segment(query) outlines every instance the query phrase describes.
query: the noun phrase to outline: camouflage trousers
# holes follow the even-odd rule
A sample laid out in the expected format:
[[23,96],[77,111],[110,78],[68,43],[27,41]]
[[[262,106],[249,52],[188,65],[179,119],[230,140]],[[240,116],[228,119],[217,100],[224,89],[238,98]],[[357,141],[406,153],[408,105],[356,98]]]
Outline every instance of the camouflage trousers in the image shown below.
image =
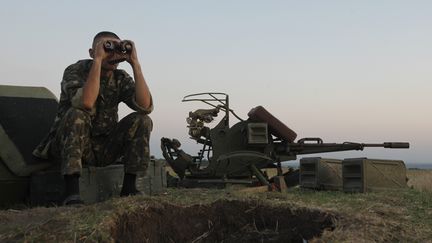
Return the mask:
[[152,120],[146,115],[140,114],[136,112],[132,113],[120,120],[108,135],[91,137],[91,127],[92,127],[90,114],[80,109],[72,108],[65,114],[60,124],[55,138],[51,143],[50,151],[51,155],[61,161],[62,171],[63,175],[67,175],[81,173],[82,165],[97,166],[104,166],[117,163],[123,163],[125,167],[125,173],[135,174],[146,170],[150,161],[149,140],[152,127]]

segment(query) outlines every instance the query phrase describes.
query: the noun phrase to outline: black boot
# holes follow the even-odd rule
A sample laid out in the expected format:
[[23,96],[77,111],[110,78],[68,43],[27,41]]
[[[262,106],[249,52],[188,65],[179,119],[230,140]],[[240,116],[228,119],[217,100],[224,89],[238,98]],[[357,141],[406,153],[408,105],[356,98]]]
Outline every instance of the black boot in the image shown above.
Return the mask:
[[136,174],[125,173],[123,183],[122,189],[120,195],[121,197],[137,195],[143,195],[142,192],[138,191],[136,188]]
[[81,200],[80,196],[79,183],[79,174],[73,174],[71,175],[65,175],[64,177],[66,189],[65,194],[65,198],[63,202],[63,205],[77,205],[85,203]]

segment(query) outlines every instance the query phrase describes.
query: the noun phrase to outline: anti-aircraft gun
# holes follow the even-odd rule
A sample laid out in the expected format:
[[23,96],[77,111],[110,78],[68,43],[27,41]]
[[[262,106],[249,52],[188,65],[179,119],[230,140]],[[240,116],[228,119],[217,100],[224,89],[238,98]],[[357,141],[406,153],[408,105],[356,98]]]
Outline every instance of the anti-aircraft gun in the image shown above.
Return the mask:
[[[322,139],[317,137],[300,139],[295,141],[297,134],[261,106],[251,109],[246,120],[241,119],[229,106],[229,96],[224,93],[199,93],[185,96],[181,102],[199,101],[209,105],[211,109],[200,109],[189,113],[187,120],[190,138],[203,146],[196,156],[192,156],[180,149],[181,144],[177,139],[161,138],[161,147],[163,155],[174,171],[179,177],[182,185],[198,184],[202,185],[220,183],[241,183],[250,184],[258,180],[261,184],[270,186],[269,180],[261,169],[277,167],[278,175],[282,176],[281,162],[297,159],[297,155],[332,152],[355,150],[362,150],[367,147],[400,148],[409,148],[409,143],[404,142],[366,143],[345,142],[341,143],[325,143]],[[223,113],[223,117],[217,125],[212,128],[205,126],[217,117],[219,113]],[[240,121],[230,127],[230,114]]]

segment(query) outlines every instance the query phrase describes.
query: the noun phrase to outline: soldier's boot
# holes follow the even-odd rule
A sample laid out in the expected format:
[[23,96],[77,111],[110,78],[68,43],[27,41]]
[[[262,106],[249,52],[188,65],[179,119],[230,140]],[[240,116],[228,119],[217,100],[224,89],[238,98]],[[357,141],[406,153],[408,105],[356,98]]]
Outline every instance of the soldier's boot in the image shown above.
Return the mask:
[[65,194],[65,198],[63,202],[63,205],[80,205],[85,203],[81,200],[79,186],[79,174],[73,174],[71,175],[65,175],[64,177],[66,188]]
[[126,173],[125,172],[122,189],[120,195],[121,197],[139,195],[143,195],[143,193],[136,188],[136,174]]

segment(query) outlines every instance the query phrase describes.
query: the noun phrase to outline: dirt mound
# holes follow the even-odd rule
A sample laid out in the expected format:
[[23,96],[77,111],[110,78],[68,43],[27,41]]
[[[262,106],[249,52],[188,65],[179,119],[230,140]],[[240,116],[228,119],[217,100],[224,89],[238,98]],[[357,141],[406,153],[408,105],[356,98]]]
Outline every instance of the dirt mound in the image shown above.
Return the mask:
[[111,231],[112,237],[118,242],[236,242],[300,242],[319,236],[325,230],[334,230],[335,216],[328,213],[309,209],[291,209],[286,206],[274,206],[254,201],[234,201],[220,200],[208,205],[196,205],[185,207],[168,204],[163,204],[143,207],[133,212],[129,212],[119,215]]

